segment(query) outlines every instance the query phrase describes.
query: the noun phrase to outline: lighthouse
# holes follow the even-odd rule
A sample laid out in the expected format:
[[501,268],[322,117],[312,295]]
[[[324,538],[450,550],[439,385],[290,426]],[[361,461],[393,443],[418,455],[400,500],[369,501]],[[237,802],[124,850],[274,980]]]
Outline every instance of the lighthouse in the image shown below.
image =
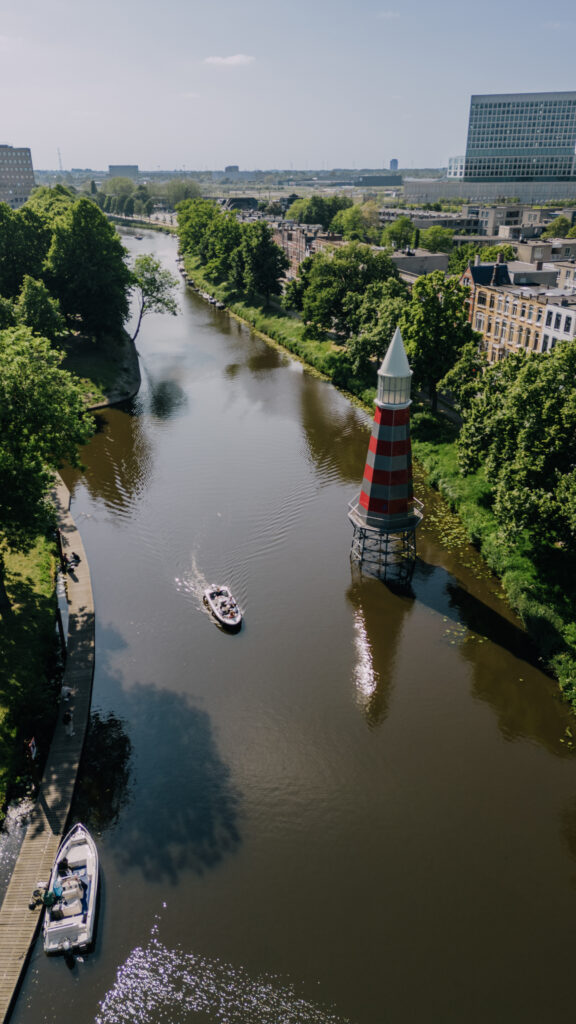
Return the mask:
[[407,583],[412,576],[416,555],[416,529],[422,518],[422,504],[413,496],[413,486],[410,430],[411,372],[400,331],[397,327],[379,371],[375,413],[360,495],[350,502],[348,514],[354,529],[351,558],[371,574]]

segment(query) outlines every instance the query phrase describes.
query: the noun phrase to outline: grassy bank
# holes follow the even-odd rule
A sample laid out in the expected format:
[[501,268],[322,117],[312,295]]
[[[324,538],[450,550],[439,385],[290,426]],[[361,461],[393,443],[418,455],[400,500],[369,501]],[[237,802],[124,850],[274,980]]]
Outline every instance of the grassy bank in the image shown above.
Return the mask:
[[[6,558],[6,584],[13,608],[12,618],[0,619],[0,819],[7,799],[24,792],[31,782],[36,781],[51,739],[56,715],[56,699],[58,691],[58,648],[55,625],[56,619],[55,575],[57,561],[56,541],[40,538],[27,556],[10,554]],[[33,763],[27,753],[24,742],[35,737],[38,750],[37,760]]]
[[[457,427],[447,419],[434,417],[427,411],[420,412],[413,406],[412,435],[414,457],[427,473],[428,482],[442,493],[453,510],[457,512],[471,542],[478,548],[490,569],[500,578],[511,607],[517,612],[538,649],[546,666],[557,678],[563,695],[576,711],[576,627],[574,611],[576,604],[576,565],[561,551],[543,564],[539,555],[533,549],[528,535],[517,536],[513,544],[506,540],[491,510],[490,490],[482,471],[463,477],[458,468],[456,446]],[[355,380],[342,357],[342,350],[328,341],[313,341],[305,338],[301,321],[282,310],[278,302],[255,307],[237,299],[227,285],[215,286],[203,276],[198,260],[187,259],[186,270],[198,286],[224,302],[233,313],[326,377],[372,412],[376,387],[367,387],[365,381]]]

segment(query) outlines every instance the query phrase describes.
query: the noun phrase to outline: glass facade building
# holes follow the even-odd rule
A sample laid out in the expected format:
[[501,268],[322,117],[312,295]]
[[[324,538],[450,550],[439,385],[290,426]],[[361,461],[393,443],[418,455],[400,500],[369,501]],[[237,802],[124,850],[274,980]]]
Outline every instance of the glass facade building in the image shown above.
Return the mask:
[[464,178],[473,181],[576,181],[576,91],[525,94],[477,95],[471,97],[470,115],[464,172]]

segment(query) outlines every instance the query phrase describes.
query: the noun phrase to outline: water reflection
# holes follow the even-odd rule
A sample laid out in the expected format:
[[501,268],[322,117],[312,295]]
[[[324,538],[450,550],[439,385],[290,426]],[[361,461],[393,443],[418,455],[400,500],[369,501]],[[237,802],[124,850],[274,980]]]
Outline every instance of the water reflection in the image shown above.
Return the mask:
[[445,641],[460,648],[462,656],[472,667],[473,695],[490,706],[495,713],[501,733],[507,740],[532,739],[557,756],[566,756],[569,752],[567,744],[560,743],[571,715],[566,706],[552,699],[553,685],[547,686],[541,663],[527,635],[502,602],[500,611],[473,594],[443,569],[434,566],[432,573],[424,574],[425,563],[419,561],[416,568],[415,585],[419,602],[426,604],[442,616],[446,624],[444,632]]
[[216,865],[225,855],[233,852],[240,843],[238,820],[240,797],[230,778],[230,771],[219,755],[208,713],[192,706],[186,697],[148,685],[139,684],[118,696],[117,711],[125,722],[139,754],[134,756],[138,783],[138,794],[123,809],[120,826],[109,834],[107,845],[123,870],[138,867],[146,879],[156,882],[166,880],[176,885],[180,871],[191,869],[199,873]]
[[95,1024],[121,1024],[169,1021],[173,1024],[186,1024],[192,1020],[228,1024],[350,1024],[344,1018],[337,1016],[329,1009],[300,998],[292,986],[281,983],[277,976],[261,975],[255,979],[240,967],[193,953],[186,953],[179,949],[170,949],[161,942],[156,924],[147,945],[134,950],[118,970],[115,984],[100,1005]]
[[308,459],[318,471],[322,482],[328,482],[333,478],[352,484],[360,484],[365,463],[370,433],[358,429],[363,415],[329,386],[321,387],[316,379],[305,372],[300,389],[302,426],[305,432]]
[[188,404],[188,398],[183,388],[173,379],[155,381],[149,378],[148,410],[155,418],[161,420],[169,420],[177,414],[185,411]]
[[143,494],[151,474],[153,462],[153,450],[141,416],[142,405],[140,398],[122,408],[118,407],[97,415],[98,431],[90,444],[83,449],[81,455],[84,470],[66,468],[62,475],[72,493],[81,477],[92,497],[104,501],[106,507],[117,513],[130,511]]
[[91,715],[80,767],[78,784],[75,792],[72,813],[74,820],[83,822],[93,833],[100,834],[117,823],[121,811],[129,800],[130,765],[132,746],[123,722],[111,712],[106,716],[95,710]]
[[347,598],[354,608],[354,640],[356,655],[354,674],[357,701],[371,727],[380,725],[388,715],[392,681],[396,670],[396,654],[402,639],[406,617],[413,607],[413,596],[407,591],[395,593],[380,581],[362,576],[353,570],[355,577],[347,593]]

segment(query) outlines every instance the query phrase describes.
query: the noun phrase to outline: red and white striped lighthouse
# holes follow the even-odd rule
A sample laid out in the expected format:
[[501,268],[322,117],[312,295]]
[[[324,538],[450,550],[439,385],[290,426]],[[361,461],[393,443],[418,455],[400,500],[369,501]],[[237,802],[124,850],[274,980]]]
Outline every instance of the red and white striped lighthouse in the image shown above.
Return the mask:
[[378,390],[375,402],[376,408],[360,496],[350,504],[349,516],[355,528],[351,556],[386,578],[394,570],[402,579],[411,576],[415,559],[415,531],[422,518],[420,503],[414,498],[410,433],[411,378],[412,374],[405,351],[400,330],[397,328],[378,373]]

